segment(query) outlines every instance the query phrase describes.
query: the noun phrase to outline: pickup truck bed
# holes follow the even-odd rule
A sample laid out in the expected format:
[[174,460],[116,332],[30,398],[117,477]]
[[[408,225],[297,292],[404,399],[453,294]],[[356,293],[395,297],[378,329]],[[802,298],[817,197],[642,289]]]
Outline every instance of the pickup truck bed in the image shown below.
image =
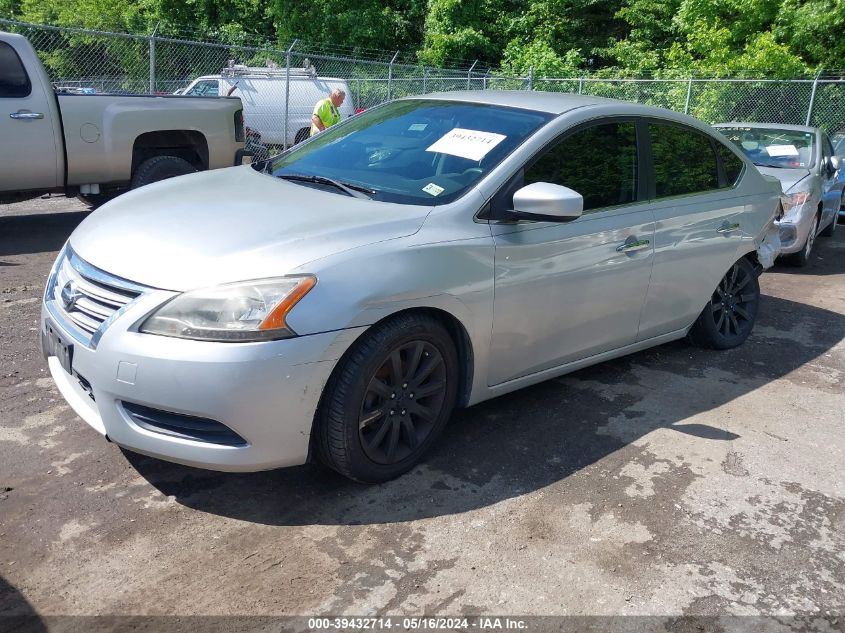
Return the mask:
[[45,192],[63,192],[69,195],[79,195],[94,204],[128,189],[185,173],[240,164],[243,158],[244,136],[242,105],[239,97],[203,98],[199,97],[56,93],[35,51],[28,41],[20,35],[0,32],[0,146],[0,202],[32,197]]

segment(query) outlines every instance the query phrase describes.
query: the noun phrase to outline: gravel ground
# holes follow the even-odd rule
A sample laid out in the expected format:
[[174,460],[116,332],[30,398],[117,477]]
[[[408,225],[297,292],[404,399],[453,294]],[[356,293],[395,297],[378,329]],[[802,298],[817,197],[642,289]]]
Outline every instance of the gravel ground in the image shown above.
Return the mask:
[[306,614],[473,614],[714,616],[775,614],[783,631],[828,617],[821,630],[842,630],[845,601],[845,389],[845,226],[831,239],[820,238],[812,263],[804,270],[779,266],[761,278],[764,295],[755,332],[743,347],[727,352],[703,351],[678,342],[603,364],[458,412],[438,447],[410,474],[382,486],[357,486],[315,465],[255,474],[221,474],[169,464],[122,451],[104,441],[69,409],[53,386],[36,345],[39,298],[56,251],[87,213],[77,202],[55,197],[0,209],[0,614],[77,615]]

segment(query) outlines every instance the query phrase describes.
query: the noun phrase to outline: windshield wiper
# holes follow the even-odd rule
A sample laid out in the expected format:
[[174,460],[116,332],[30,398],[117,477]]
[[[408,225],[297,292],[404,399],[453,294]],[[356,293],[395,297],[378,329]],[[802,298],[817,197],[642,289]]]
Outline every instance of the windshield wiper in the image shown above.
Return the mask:
[[290,173],[285,173],[277,176],[282,179],[330,185],[342,191],[350,196],[362,199],[371,199],[376,193],[376,191],[365,188],[361,186],[343,182],[324,176],[306,174]]

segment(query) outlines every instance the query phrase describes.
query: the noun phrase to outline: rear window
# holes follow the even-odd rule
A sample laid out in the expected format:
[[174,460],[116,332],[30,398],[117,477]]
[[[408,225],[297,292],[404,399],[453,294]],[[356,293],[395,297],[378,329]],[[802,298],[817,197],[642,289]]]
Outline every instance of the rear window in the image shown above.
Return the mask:
[[0,98],[19,98],[28,96],[31,92],[31,84],[28,76],[19,57],[14,49],[8,43],[0,42]]

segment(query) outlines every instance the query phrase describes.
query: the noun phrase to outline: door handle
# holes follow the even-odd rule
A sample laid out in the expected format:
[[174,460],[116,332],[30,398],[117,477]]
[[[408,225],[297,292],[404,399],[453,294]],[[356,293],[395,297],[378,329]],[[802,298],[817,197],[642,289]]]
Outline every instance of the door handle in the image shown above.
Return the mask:
[[27,112],[14,112],[9,114],[10,118],[18,120],[25,120],[44,119],[44,113]]
[[638,241],[627,242],[620,245],[616,247],[616,252],[622,252],[627,253],[642,250],[649,248],[650,244],[650,240],[636,240]]
[[725,234],[730,233],[739,229],[741,225],[738,223],[725,223],[716,231],[721,234]]

